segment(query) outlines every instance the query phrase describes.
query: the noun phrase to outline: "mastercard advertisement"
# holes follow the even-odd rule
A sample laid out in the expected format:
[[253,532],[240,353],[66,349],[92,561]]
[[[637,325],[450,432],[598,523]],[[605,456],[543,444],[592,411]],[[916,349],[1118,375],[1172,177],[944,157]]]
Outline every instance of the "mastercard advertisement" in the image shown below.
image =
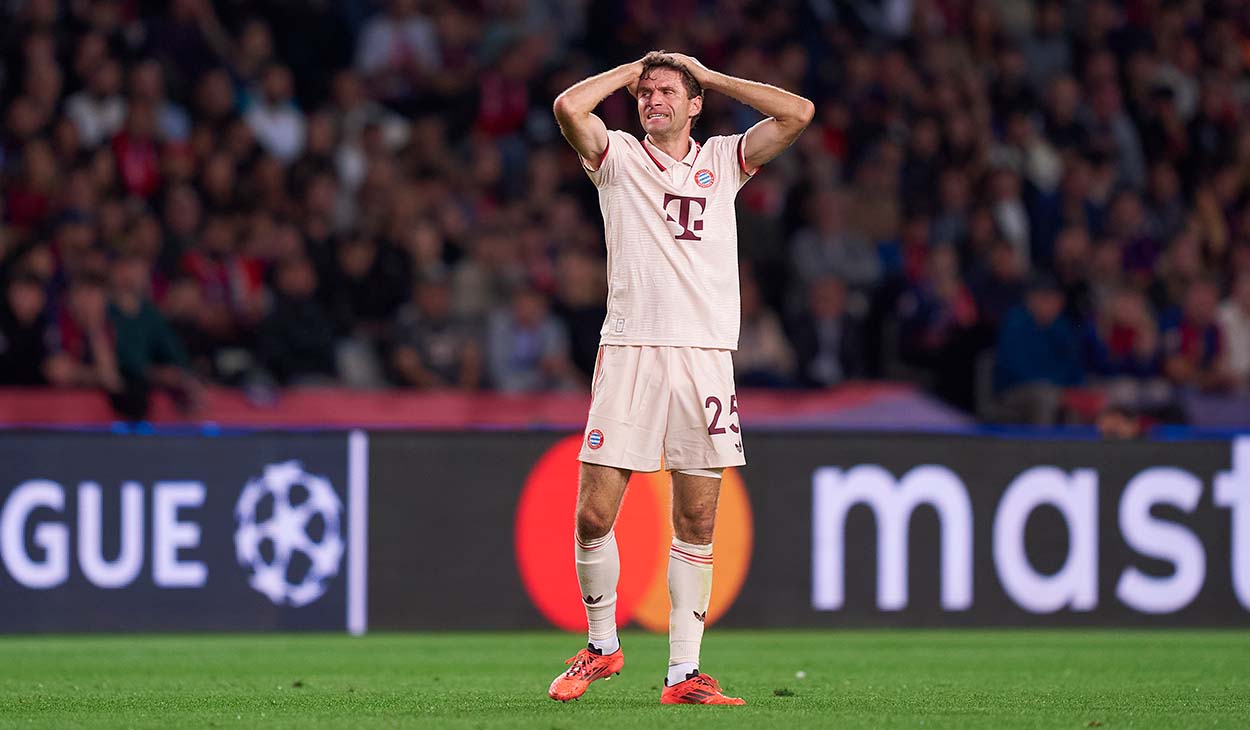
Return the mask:
[[[515,521],[515,551],[517,566],[525,592],[543,617],[554,626],[571,631],[584,631],[587,627],[574,565],[574,528],[581,435],[572,435],[550,446],[529,472],[517,505]],[[672,536],[670,475],[666,471],[633,474],[615,528],[621,563],[616,620],[620,626],[634,625],[656,632],[668,632],[669,606],[667,571]],[[752,512],[744,484],[737,470],[727,469],[724,473],[713,545],[715,555],[713,589],[707,616],[709,625],[724,615],[736,600],[749,572],[754,538]]]

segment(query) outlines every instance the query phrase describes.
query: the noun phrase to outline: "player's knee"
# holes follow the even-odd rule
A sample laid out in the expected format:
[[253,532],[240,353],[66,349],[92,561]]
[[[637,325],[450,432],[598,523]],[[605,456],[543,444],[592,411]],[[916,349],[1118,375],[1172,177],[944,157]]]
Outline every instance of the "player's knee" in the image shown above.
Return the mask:
[[706,544],[712,542],[715,523],[715,512],[711,510],[697,509],[684,509],[674,512],[674,532],[680,540],[694,544]]
[[614,515],[608,514],[605,510],[597,509],[593,506],[582,506],[577,510],[575,524],[577,535],[583,541],[595,540],[604,536],[611,530],[614,520]]

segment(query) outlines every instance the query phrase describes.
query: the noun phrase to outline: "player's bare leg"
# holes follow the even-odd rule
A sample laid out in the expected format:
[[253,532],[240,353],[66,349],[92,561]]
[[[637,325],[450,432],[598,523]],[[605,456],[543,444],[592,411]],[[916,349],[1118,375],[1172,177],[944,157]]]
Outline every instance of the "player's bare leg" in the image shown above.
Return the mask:
[[583,463],[581,467],[575,522],[575,558],[580,589],[588,620],[589,632],[587,646],[566,662],[571,667],[552,681],[548,695],[563,702],[580,697],[594,679],[607,679],[620,672],[624,662],[616,632],[615,608],[617,583],[620,572],[619,556],[613,529],[631,472],[623,469]]
[[699,470],[698,473],[673,472],[673,517],[674,536],[669,559],[668,582],[671,603],[670,620],[670,652],[669,667],[661,700],[664,704],[745,704],[742,699],[724,696],[716,680],[699,672],[699,655],[712,583],[712,543],[721,481],[718,471]]

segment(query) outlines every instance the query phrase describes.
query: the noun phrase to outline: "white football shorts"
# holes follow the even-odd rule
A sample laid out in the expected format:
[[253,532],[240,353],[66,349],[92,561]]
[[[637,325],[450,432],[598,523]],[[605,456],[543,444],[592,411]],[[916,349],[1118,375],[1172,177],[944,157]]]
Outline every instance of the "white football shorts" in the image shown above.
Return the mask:
[[592,400],[579,461],[643,472],[722,468],[745,464],[730,350],[685,347],[601,345],[592,384]]

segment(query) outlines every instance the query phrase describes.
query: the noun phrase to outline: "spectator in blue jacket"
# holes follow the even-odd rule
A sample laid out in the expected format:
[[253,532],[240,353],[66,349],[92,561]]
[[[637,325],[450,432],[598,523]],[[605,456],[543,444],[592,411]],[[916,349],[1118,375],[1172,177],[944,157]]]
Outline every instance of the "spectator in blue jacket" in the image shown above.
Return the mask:
[[1005,320],[998,344],[994,372],[994,391],[997,396],[996,420],[1009,423],[1022,423],[1040,426],[1054,425],[1060,416],[1064,388],[1081,384],[1083,378],[1080,340],[1076,330],[1062,313],[1065,304],[1062,290],[1053,277],[1040,275],[1031,282],[1025,304],[1012,310]]

